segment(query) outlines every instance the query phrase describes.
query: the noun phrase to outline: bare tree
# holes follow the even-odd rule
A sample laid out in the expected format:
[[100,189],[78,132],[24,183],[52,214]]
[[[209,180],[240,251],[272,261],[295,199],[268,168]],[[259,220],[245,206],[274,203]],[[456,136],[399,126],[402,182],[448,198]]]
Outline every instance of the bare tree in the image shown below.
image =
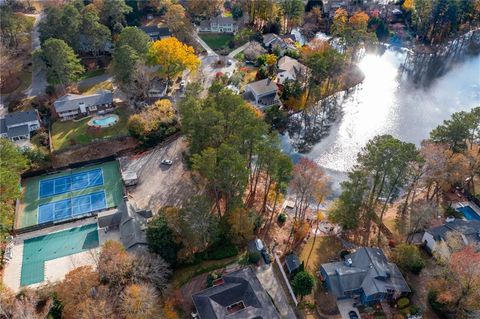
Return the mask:
[[169,288],[168,281],[171,271],[168,263],[163,258],[158,255],[147,252],[139,252],[134,255],[133,261],[132,276],[133,282],[138,284],[143,283],[148,283],[154,287],[160,295],[164,295]]

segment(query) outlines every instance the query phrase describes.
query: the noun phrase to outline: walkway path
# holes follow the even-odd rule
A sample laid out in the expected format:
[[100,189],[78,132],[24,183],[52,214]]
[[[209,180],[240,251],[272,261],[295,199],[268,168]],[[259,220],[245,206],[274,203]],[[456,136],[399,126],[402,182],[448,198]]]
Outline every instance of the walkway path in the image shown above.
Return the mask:
[[206,50],[208,55],[211,56],[218,56],[218,54],[214,52],[214,50],[210,48],[206,42],[202,39],[200,37],[198,34],[199,33],[194,32],[194,37],[201,46]]
[[249,46],[250,42],[248,42],[234,50],[228,54],[228,58],[233,58],[238,54],[244,50]]

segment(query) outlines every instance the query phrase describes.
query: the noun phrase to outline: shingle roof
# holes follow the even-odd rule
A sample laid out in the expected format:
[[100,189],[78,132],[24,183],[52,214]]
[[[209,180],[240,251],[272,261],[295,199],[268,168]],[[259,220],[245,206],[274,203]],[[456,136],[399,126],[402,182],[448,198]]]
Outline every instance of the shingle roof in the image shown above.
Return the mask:
[[293,254],[288,255],[285,257],[285,261],[287,268],[290,273],[293,271],[294,271],[299,268],[300,264],[300,261],[297,255],[292,253]]
[[351,260],[351,265],[341,262],[329,263],[321,265],[322,269],[326,272],[330,280],[330,284],[331,292],[338,297],[343,297],[345,292],[362,289],[367,296],[380,292],[385,294],[389,288],[401,292],[409,292],[410,290],[403,276],[396,265],[388,262],[382,250],[378,248],[368,248],[364,247],[359,249],[355,252],[346,256],[344,260]]
[[219,15],[219,16],[212,18],[210,20],[211,23],[224,24],[236,24],[236,21],[234,20],[232,16],[223,16]]
[[122,210],[122,216],[121,221],[119,227],[120,235],[120,239],[126,250],[142,249],[147,246],[147,242],[146,235],[145,231],[147,223],[147,219],[152,216],[151,211],[142,211],[136,212],[135,208],[130,202],[125,202],[125,204],[120,206],[119,209]]
[[8,128],[9,127],[13,125],[16,125],[38,120],[38,114],[36,110],[30,110],[26,111],[9,113],[5,116],[5,124]]
[[474,220],[469,220],[469,221],[461,219],[455,219],[454,221],[448,222],[443,225],[431,228],[426,231],[431,234],[434,238],[437,241],[442,239],[446,241],[446,235],[448,232],[455,231],[460,233],[464,235],[469,238],[469,241],[474,240],[480,243],[480,236],[478,236],[480,229],[480,221]]
[[[222,318],[237,319],[249,318],[280,319],[279,315],[270,299],[256,276],[251,268],[247,267],[223,276],[223,284],[206,289],[192,295],[193,301],[201,319],[218,319]],[[228,313],[227,307],[240,301],[244,304],[245,308],[233,313]]]
[[7,135],[10,139],[11,138],[19,136],[24,136],[29,134],[29,128],[27,124],[23,125],[14,127],[8,129]]
[[295,76],[299,75],[300,74],[304,74],[306,71],[306,66],[305,66],[297,60],[292,58],[288,56],[285,56],[278,60],[278,66],[279,72],[286,71]]
[[268,93],[272,93],[277,91],[277,86],[274,81],[270,80],[272,79],[266,78],[268,79],[265,79],[250,83],[248,85],[255,93],[255,94],[259,95]]
[[143,26],[139,28],[149,35],[154,35],[160,37],[164,37],[172,35],[168,27],[158,27],[158,25],[151,25],[149,26]]
[[62,112],[75,110],[79,109],[79,103],[84,102],[86,107],[92,106],[94,105],[109,104],[113,102],[113,93],[108,90],[101,90],[96,93],[91,95],[84,95],[68,94],[56,100],[54,103],[55,108],[57,112]]

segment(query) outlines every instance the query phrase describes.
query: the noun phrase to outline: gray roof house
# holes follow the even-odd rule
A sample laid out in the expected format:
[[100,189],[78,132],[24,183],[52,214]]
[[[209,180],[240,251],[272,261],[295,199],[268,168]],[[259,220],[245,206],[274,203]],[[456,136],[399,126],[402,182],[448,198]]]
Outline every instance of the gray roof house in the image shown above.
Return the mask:
[[356,299],[363,304],[370,304],[378,302],[382,300],[393,300],[410,292],[408,285],[397,266],[393,263],[389,263],[382,249],[363,247],[346,256],[344,262],[337,262],[322,264],[320,270],[323,279],[326,283],[329,291],[339,299],[346,298],[352,298]]
[[282,37],[276,34],[272,33],[268,33],[268,34],[263,35],[263,43],[265,47],[271,49],[272,51],[275,47],[279,49],[281,54],[283,55],[284,54],[286,50],[297,50],[296,46],[294,44],[294,40],[288,37]]
[[238,31],[238,23],[230,16],[227,17],[223,16],[218,16],[201,22],[198,28],[199,33],[200,32],[225,33],[234,33]]
[[144,31],[149,36],[152,41],[154,41],[166,38],[171,36],[171,33],[168,27],[160,27],[157,25],[152,25],[148,26],[143,26],[139,28]]
[[275,82],[268,78],[261,80],[255,82],[249,83],[245,88],[244,98],[253,104],[261,110],[265,110],[267,108],[274,105],[280,105],[281,103],[277,93],[278,88]]
[[86,95],[68,94],[56,100],[54,103],[55,110],[61,120],[65,120],[72,119],[101,111],[102,112],[113,109],[113,93],[108,90],[100,90],[95,93],[96,94]]
[[277,64],[278,66],[277,77],[276,79],[277,83],[282,84],[288,79],[301,82],[303,84],[307,78],[307,74],[308,68],[297,60],[292,58],[288,56],[284,56],[279,59]]
[[274,305],[251,268],[247,267],[234,272],[223,275],[216,285],[191,295],[200,319],[221,319],[225,318],[234,319],[281,319]]
[[460,235],[465,245],[472,244],[480,245],[480,221],[474,220],[453,219],[452,221],[448,221],[444,224],[440,226],[430,228],[425,231],[422,238],[422,242],[430,252],[436,252],[441,255],[445,255],[449,253],[449,249],[445,243],[448,233],[456,233]]
[[30,132],[34,131],[40,128],[40,118],[37,110],[32,109],[27,111],[19,112],[15,112],[6,114],[5,117],[0,118],[0,137],[6,138],[12,141],[30,140]]

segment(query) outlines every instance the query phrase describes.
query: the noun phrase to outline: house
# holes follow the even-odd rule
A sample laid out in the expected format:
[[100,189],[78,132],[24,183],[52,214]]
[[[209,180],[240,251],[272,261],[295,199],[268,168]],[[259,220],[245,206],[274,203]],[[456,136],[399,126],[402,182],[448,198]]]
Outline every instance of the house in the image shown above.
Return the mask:
[[263,35],[263,43],[265,47],[271,51],[277,49],[279,50],[281,55],[282,55],[288,50],[297,50],[294,40],[292,40],[289,35],[285,37],[282,37],[278,35],[273,33],[271,33]]
[[288,79],[301,82],[301,83],[305,83],[307,76],[307,72],[308,68],[296,60],[288,56],[284,56],[279,59],[277,64],[278,68],[276,82],[282,84]]
[[375,303],[384,300],[394,300],[403,295],[408,294],[410,290],[402,274],[394,263],[389,263],[383,251],[378,248],[373,248],[363,247],[352,253],[347,255],[346,254],[344,262],[337,262],[322,264],[320,270],[321,275],[327,286],[329,291],[339,299],[348,298],[353,298],[365,305]]
[[147,95],[150,98],[156,98],[154,99],[165,97],[167,93],[167,81],[163,79],[156,77],[151,82],[150,89],[148,90]]
[[221,279],[214,282],[214,286],[196,293],[192,295],[193,302],[197,310],[199,319],[215,319],[226,318],[233,319],[248,318],[281,319],[272,301],[262,286],[260,282],[251,268],[247,267],[224,275]]
[[218,16],[201,22],[198,28],[199,33],[200,32],[225,33],[236,33],[238,30],[238,24],[231,16],[227,17],[222,16]]
[[271,106],[281,104],[277,93],[278,89],[277,84],[272,80],[268,78],[261,80],[255,82],[249,83],[245,88],[244,98],[249,101],[256,106],[261,110],[263,110]]
[[436,252],[443,256],[448,256],[450,251],[446,243],[448,233],[456,233],[460,236],[465,245],[472,244],[480,245],[480,221],[474,220],[452,219],[454,220],[447,219],[446,223],[440,226],[430,228],[425,231],[422,238],[422,242],[427,250],[432,253]]
[[0,118],[0,137],[8,139],[14,142],[24,140],[30,140],[30,133],[40,128],[40,118],[37,110],[32,110],[25,111],[9,113],[2,118]]
[[151,25],[147,26],[143,26],[139,28],[144,31],[150,38],[152,41],[156,41],[162,39],[167,38],[171,36],[171,33],[168,27],[162,27],[158,25]]
[[67,94],[58,99],[54,103],[54,107],[57,114],[62,121],[76,118],[99,112],[100,113],[112,110],[114,108],[113,103],[113,93],[108,90],[100,90],[94,94],[88,95]]
[[301,263],[297,255],[293,253],[290,254],[285,257],[284,267],[285,266],[287,274],[291,277],[293,273],[294,275],[300,267]]

